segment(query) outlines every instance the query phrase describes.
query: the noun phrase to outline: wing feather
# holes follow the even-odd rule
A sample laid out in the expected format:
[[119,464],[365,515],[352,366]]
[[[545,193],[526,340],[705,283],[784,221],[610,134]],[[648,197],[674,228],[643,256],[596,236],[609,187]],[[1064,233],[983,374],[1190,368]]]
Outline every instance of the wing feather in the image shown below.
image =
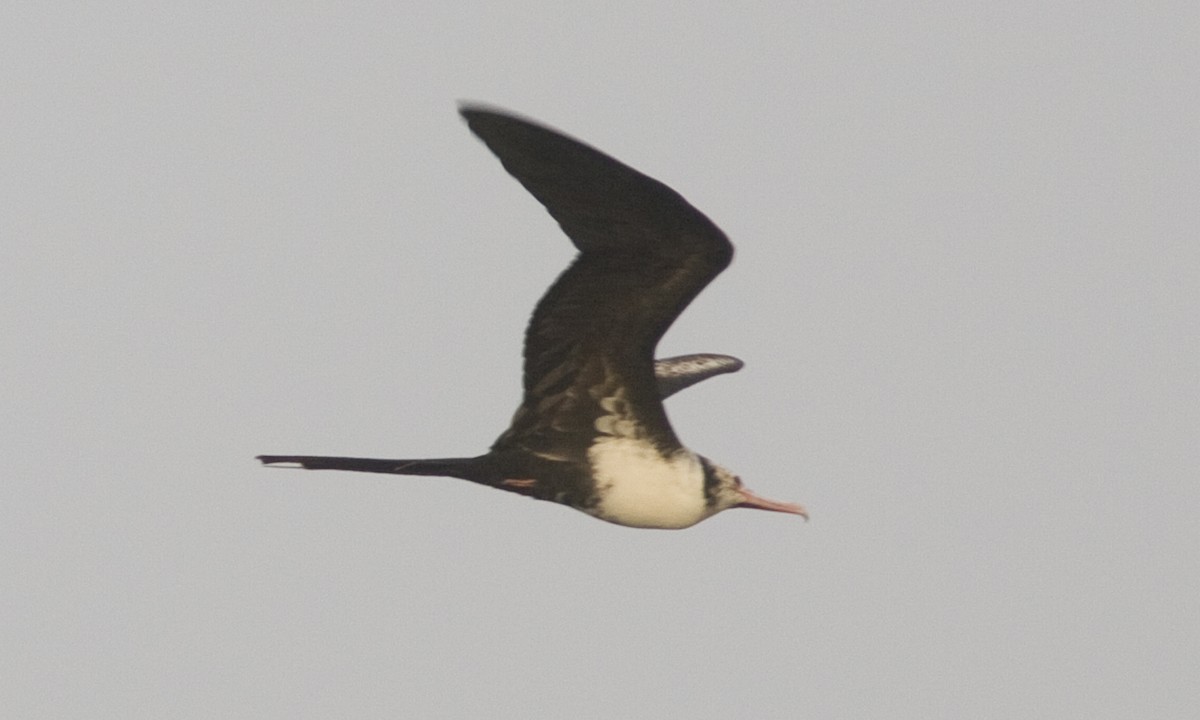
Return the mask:
[[596,419],[613,413],[599,402],[620,395],[622,411],[665,451],[679,446],[664,412],[655,376],[654,353],[659,340],[692,299],[732,261],[733,246],[715,224],[670,188],[587,145],[541,125],[492,109],[468,105],[460,109],[470,128],[500,160],[503,166],[546,208],[580,252],[535,307],[525,338],[524,398],[511,427],[497,443],[516,442],[533,451],[562,448],[573,436],[583,450],[594,434]]

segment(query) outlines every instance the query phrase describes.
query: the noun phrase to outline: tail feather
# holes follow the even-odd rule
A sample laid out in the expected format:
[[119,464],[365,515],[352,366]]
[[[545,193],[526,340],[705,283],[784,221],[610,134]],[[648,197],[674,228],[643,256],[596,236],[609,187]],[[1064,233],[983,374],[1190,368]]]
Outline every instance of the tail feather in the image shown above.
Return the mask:
[[475,478],[476,473],[471,472],[476,464],[476,458],[421,459],[417,460],[314,456],[261,455],[256,457],[266,465],[287,466],[298,467],[311,470],[337,470],[427,476],[444,476],[470,480]]

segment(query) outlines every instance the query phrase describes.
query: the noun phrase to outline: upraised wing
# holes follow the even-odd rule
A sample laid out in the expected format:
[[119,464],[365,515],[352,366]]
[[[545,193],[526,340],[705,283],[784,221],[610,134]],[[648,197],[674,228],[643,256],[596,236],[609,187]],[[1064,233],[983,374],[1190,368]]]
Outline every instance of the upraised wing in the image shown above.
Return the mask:
[[617,416],[626,422],[610,424],[651,440],[665,452],[680,446],[665,416],[655,378],[654,351],[659,339],[693,298],[731,262],[733,249],[723,232],[671,188],[582,143],[527,120],[483,107],[467,106],[460,109],[471,130],[490,148],[506,168],[550,213],[581,253],[553,284],[535,308],[525,339],[524,398],[509,430],[496,442],[495,450],[512,443],[547,458],[569,446],[584,450],[595,433],[594,424],[601,415]]

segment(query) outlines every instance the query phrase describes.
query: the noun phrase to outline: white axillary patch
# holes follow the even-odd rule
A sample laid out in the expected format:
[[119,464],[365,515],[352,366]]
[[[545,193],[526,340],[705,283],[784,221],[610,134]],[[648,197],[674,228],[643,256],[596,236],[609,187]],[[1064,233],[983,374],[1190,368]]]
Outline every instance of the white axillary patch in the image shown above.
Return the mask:
[[600,416],[594,422],[594,428],[599,433],[619,438],[637,438],[641,437],[638,424],[633,418],[630,412],[622,390],[617,390],[616,395],[600,398],[598,403],[600,407],[606,414]]

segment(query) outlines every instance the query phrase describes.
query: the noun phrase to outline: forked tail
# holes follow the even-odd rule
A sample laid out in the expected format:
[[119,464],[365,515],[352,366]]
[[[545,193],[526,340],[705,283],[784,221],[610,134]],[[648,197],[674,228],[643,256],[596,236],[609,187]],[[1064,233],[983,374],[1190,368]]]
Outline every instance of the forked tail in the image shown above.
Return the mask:
[[476,458],[421,459],[417,460],[358,458],[348,457],[262,455],[256,457],[266,465],[297,467],[312,470],[339,470],[410,475],[451,477],[470,480],[477,480],[478,473],[472,471],[477,467]]

